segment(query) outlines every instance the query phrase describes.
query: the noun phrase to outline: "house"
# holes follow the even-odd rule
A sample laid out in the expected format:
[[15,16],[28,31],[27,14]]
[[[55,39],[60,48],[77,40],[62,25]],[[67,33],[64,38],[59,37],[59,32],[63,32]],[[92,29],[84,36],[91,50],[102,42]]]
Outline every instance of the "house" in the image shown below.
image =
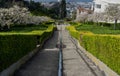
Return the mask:
[[91,9],[87,9],[80,6],[77,8],[77,14],[81,14],[86,13],[91,14],[93,11]]
[[76,18],[78,17],[78,19],[80,15],[87,14],[92,14],[93,12],[93,10],[84,8],[80,6],[78,8],[77,6]]
[[88,15],[93,13],[93,10],[92,10],[89,8],[90,9],[79,6],[77,9],[76,16],[76,20],[74,21],[85,21]]
[[115,4],[120,4],[120,0],[94,0],[93,3],[93,8],[94,12],[100,13],[105,12],[107,6],[108,8],[108,5]]

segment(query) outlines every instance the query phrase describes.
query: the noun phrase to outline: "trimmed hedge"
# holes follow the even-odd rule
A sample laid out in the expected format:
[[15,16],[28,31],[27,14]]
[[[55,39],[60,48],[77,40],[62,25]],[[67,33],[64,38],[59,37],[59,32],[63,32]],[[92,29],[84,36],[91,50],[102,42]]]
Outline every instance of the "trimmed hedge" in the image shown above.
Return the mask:
[[35,48],[36,42],[36,37],[32,35],[1,35],[0,38],[0,71],[6,68],[10,65],[15,62],[29,52]]
[[76,30],[74,26],[67,26],[66,29],[70,31],[68,32],[74,37],[77,39],[80,39],[80,34],[90,34],[90,35],[94,33],[88,31],[84,31],[80,32]]
[[108,65],[106,66],[108,66],[119,74],[120,74],[120,59],[119,61],[120,57],[120,37],[107,36],[97,35],[83,35],[82,40],[82,44],[86,50],[93,54],[95,56],[106,64]]
[[70,31],[68,32],[74,37],[77,39],[79,39],[79,32],[73,27],[75,26],[69,26],[65,28]]
[[[40,39],[40,43],[43,44],[45,42],[42,42],[47,39],[52,35],[55,28],[54,26],[49,26],[48,28],[43,34]],[[46,39],[45,39],[45,38],[46,38]]]
[[54,28],[53,26],[49,26],[48,29],[43,32],[36,30],[38,31],[33,31],[30,33],[5,33],[7,34],[3,33],[4,34],[0,33],[0,71],[1,71],[8,67],[15,62],[25,55],[32,51],[34,48],[35,50],[35,48],[38,43],[38,40],[40,44],[43,44],[46,39],[47,39],[52,35]]
[[76,30],[79,31],[89,31],[95,34],[111,34],[109,35],[114,34],[115,35],[120,34],[120,30],[113,30],[113,29],[112,25],[111,27],[107,27],[107,25],[105,26],[99,26],[92,24],[94,25],[90,24],[83,24],[79,26],[75,26]]
[[[79,33],[78,35],[78,31],[75,31],[74,27],[68,26],[67,28],[72,36],[78,39],[80,43],[84,48],[95,56],[102,61],[108,66],[119,74],[120,74],[120,59],[119,61],[120,57],[120,35],[103,35],[99,34],[98,36],[98,34],[94,34],[89,32],[79,32]],[[73,28],[74,30],[72,30]],[[73,35],[74,34],[76,35]]]
[[82,24],[78,22],[70,22],[69,21],[70,25],[75,26],[80,26]]
[[[102,22],[86,22],[82,24],[93,25],[100,26],[109,27],[109,28],[114,30],[114,23],[110,23]],[[116,28],[116,30],[120,30],[120,23],[117,23]]]

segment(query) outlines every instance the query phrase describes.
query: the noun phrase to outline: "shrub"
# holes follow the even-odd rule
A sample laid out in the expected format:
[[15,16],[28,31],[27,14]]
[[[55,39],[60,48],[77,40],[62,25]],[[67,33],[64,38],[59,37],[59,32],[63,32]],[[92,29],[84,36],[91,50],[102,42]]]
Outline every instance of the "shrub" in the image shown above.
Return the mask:
[[111,23],[99,22],[98,25],[103,26],[111,27],[113,25]]
[[75,35],[74,33],[78,33],[78,31],[75,31],[75,29],[72,25],[72,27],[70,26],[68,27],[67,28],[72,36],[78,39],[80,43],[84,48],[95,56],[102,61],[108,66],[119,74],[120,74],[120,67],[119,69],[120,65],[120,59],[119,61],[120,57],[120,35],[103,35],[99,34],[98,36],[98,34],[94,34],[90,32],[79,32],[80,33]]
[[15,34],[13,35],[0,35],[0,65],[1,63],[0,67],[0,71],[6,68],[10,65],[15,62],[20,58],[35,48],[36,44],[36,36],[32,35],[19,35]]
[[74,26],[69,26],[65,28],[70,31],[68,32],[74,37],[77,39],[79,39],[79,32],[77,31],[76,30]]
[[90,35],[94,33],[87,31],[78,32],[75,28],[74,26],[69,26],[65,28],[70,31],[68,32],[74,37],[77,39],[79,39],[80,35],[86,34],[90,34]]
[[43,41],[49,38],[52,34],[55,27],[53,26],[49,26],[47,30],[45,31],[40,39],[40,43],[45,43]]
[[[100,25],[102,26],[97,26],[93,24],[94,25],[90,24],[85,23],[87,24],[83,24],[80,26],[75,26],[76,30],[81,31],[88,31],[92,32],[96,34],[120,34],[120,30],[112,30],[112,29],[114,25],[112,23],[110,27],[109,27],[106,25],[107,26],[103,25],[105,26]],[[119,26],[119,25],[118,24],[118,26]],[[118,27],[118,29],[119,29],[119,28]]]
[[34,31],[26,33],[0,33],[0,71],[1,71],[8,67],[15,62],[28,53],[33,50],[36,46],[37,43],[38,45],[38,41],[42,46],[44,42],[44,41],[50,37],[52,35],[54,27],[53,26],[49,26],[48,29],[43,32],[36,30],[38,31]]
[[116,72],[120,74],[120,67],[119,69],[120,65],[120,59],[119,61],[120,57],[120,37],[113,36],[109,36],[105,35],[107,36],[97,35],[83,35],[82,41],[83,39],[82,43],[86,50],[87,50],[95,56],[106,64],[112,69],[116,71]]
[[70,22],[69,21],[70,25],[77,26],[82,25],[78,22]]

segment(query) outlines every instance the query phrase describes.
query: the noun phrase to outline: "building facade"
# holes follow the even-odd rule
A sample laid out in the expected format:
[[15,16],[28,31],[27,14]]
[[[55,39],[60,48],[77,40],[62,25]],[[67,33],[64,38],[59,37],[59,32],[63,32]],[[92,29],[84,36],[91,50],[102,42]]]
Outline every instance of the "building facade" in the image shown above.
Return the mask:
[[106,8],[107,7],[112,4],[120,4],[120,0],[94,0],[93,2],[93,6],[94,12],[100,13],[105,12]]

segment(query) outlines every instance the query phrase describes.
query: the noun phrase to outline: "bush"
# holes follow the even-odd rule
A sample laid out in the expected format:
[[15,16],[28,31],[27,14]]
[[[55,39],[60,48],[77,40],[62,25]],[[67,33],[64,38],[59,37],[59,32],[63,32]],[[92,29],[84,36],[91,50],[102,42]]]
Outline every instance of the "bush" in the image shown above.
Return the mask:
[[[79,35],[77,30],[76,32],[75,29],[72,25],[72,27],[70,26],[68,27],[67,28],[72,36],[78,39],[81,44],[84,48],[95,56],[102,61],[108,66],[119,74],[120,74],[120,67],[119,69],[120,65],[120,59],[119,61],[120,57],[120,35],[103,35],[99,34],[98,36],[98,34],[94,34],[90,32],[79,32]],[[73,33],[77,33],[76,35]]]
[[79,39],[79,32],[75,30],[77,29],[74,28],[74,26],[69,26],[65,28],[70,31],[68,32],[74,37],[77,39]]
[[74,26],[69,26],[65,28],[70,31],[68,32],[74,37],[77,39],[79,39],[80,35],[87,34],[88,34],[92,35],[93,33],[88,31],[84,31],[80,32],[77,31]]
[[[103,25],[99,26],[96,25],[92,24],[94,25],[89,24],[85,23],[87,24],[83,24],[80,26],[75,26],[76,30],[81,31],[89,31],[96,34],[120,34],[120,30],[112,30],[114,25],[112,23],[110,27],[106,26],[108,25],[104,26],[106,25],[102,26]],[[118,24],[118,26],[119,26],[119,25]]]
[[54,27],[53,26],[49,26],[48,29],[43,32],[36,30],[38,31],[34,31],[27,33],[0,33],[0,71],[1,71],[8,67],[15,62],[28,53],[33,50],[36,46],[37,43],[38,45],[38,41],[42,46],[44,42],[44,41],[50,37],[52,35]]
[[88,24],[93,25],[95,23],[91,21],[87,21],[89,22],[85,22],[85,24]]
[[55,24],[55,21],[48,21],[50,22],[46,22],[44,23],[48,25]]
[[111,27],[113,25],[110,23],[99,22],[98,25],[103,26]]
[[80,26],[81,24],[78,22],[70,22],[69,21],[70,25],[76,26]]
[[44,44],[42,43],[45,43],[43,41],[49,38],[52,34],[55,27],[53,26],[49,26],[48,28],[43,34],[40,39],[40,43]]
[[34,49],[36,45],[36,36],[32,35],[19,35],[15,34],[17,35],[13,34],[15,35],[0,35],[0,65],[1,63],[0,67],[0,71],[6,68],[10,65],[15,62],[20,58],[24,56],[26,54]]
[[87,50],[95,56],[106,64],[112,69],[118,73],[120,74],[120,67],[119,69],[120,65],[120,59],[119,61],[120,57],[120,37],[107,36],[106,34],[106,36],[98,35],[83,35],[82,41],[83,39],[82,43],[86,50]]
[[[115,30],[113,29],[114,27],[114,23],[112,23],[100,22],[96,23],[98,22],[86,22],[82,24],[92,25],[96,25],[104,27],[102,26],[106,27],[110,27],[108,28]],[[116,28],[116,30],[120,30],[120,23],[117,23]]]

